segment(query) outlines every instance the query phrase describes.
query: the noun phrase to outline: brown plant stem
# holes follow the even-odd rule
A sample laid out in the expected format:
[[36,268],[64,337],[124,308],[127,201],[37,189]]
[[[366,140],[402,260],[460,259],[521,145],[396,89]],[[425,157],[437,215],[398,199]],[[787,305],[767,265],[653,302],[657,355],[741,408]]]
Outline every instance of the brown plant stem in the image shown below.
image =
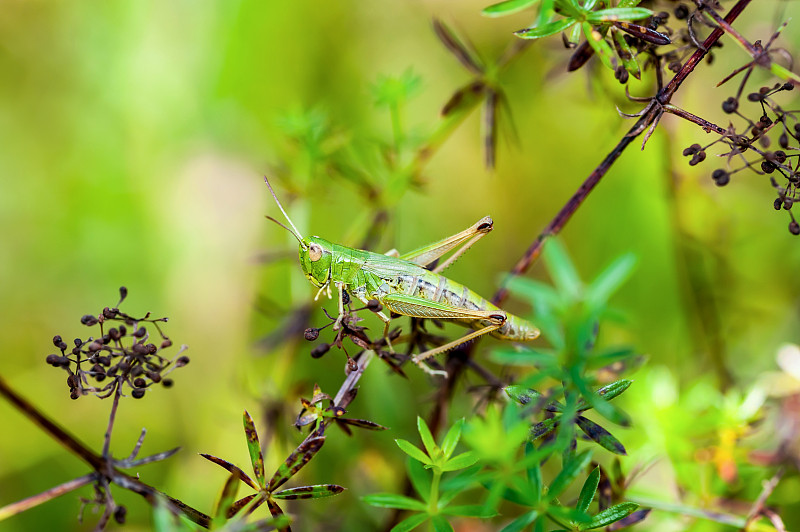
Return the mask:
[[[110,457],[106,460],[46,416],[23,397],[10,388],[0,375],[0,396],[4,397],[22,413],[45,432],[93,468],[96,481],[106,481],[138,494],[145,498],[151,505],[155,505],[159,500],[165,501],[173,512],[180,511],[194,522],[207,528],[210,524],[211,518],[207,515],[170,496],[163,493],[136,478],[113,467]],[[50,499],[41,499],[38,504]]]
[[20,513],[79,488],[92,483],[96,481],[99,477],[97,473],[93,472],[49,489],[45,491],[0,508],[0,521],[12,516]]
[[[594,188],[631,142],[659,117],[660,113],[646,112],[586,179],[578,189],[529,247],[507,276],[501,287],[495,294],[492,300],[496,305],[502,303],[508,295],[508,283],[510,279],[527,271],[540,255],[543,245],[547,238],[558,234]],[[721,28],[715,28],[703,43],[703,48],[696,50],[665,87],[658,92],[651,105],[663,106],[668,104],[674,94],[683,82],[705,56],[710,48],[724,33]],[[739,0],[726,15],[725,20],[729,24],[733,22],[752,0]]]

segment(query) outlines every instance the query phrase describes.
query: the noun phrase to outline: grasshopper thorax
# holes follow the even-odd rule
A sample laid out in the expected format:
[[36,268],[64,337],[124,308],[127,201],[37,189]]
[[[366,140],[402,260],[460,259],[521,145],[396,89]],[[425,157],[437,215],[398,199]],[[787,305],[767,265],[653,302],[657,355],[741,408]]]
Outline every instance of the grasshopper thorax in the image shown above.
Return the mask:
[[299,247],[299,257],[304,275],[317,287],[322,287],[330,283],[332,258],[332,244],[324,239],[315,236],[302,240]]

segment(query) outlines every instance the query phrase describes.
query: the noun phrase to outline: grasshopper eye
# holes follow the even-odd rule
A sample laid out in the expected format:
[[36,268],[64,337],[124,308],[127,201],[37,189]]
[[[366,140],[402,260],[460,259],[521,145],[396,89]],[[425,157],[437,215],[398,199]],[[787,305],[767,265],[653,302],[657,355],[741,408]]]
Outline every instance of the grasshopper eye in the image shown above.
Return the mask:
[[317,244],[312,243],[309,247],[309,257],[312,262],[316,262],[322,257],[323,251],[321,247]]

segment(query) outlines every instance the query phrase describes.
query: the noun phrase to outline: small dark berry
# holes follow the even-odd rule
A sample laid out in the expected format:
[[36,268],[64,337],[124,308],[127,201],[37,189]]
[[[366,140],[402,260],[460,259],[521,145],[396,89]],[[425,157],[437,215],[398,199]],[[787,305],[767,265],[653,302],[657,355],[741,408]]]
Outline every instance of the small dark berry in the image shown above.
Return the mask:
[[784,210],[791,210],[791,209],[793,205],[793,200],[790,198],[786,198],[784,201],[783,206]]
[[127,510],[125,506],[117,506],[114,511],[114,518],[116,522],[120,524],[124,524],[126,519]]
[[787,82],[783,84],[782,89],[786,91],[789,91],[794,89],[794,85],[792,83],[788,82]]
[[800,224],[798,224],[798,222],[793,220],[789,225],[789,231],[794,235],[800,235]]
[[165,339],[161,344],[161,348],[164,349],[169,347],[172,345],[172,341],[169,339]]
[[329,351],[330,345],[326,343],[318,345],[311,351],[312,358],[319,358]]
[[315,328],[307,328],[304,332],[304,338],[309,341],[313,341],[317,339],[319,336],[319,329]]
[[121,325],[120,324],[119,329],[120,336],[126,336],[127,332],[127,329],[125,325]]
[[77,388],[79,385],[79,380],[78,376],[74,374],[70,374],[67,379],[67,384],[69,388]]
[[689,163],[692,166],[696,165],[705,160],[706,156],[706,155],[705,151],[700,151],[696,153],[695,153]]
[[133,352],[137,354],[142,355],[148,354],[148,350],[143,344],[139,343],[134,343],[131,348]]
[[146,374],[149,379],[153,382],[158,384],[161,380],[161,374],[155,371],[147,371]]
[[679,4],[674,11],[675,17],[680,20],[686,19],[689,14],[689,8],[684,4]]
[[101,356],[97,358],[97,362],[102,365],[106,367],[110,366],[111,361],[111,357],[107,356]]
[[75,338],[77,339],[74,339],[74,344],[76,347],[80,347],[84,344],[83,343],[82,339],[78,338]]
[[789,145],[789,141],[788,136],[785,131],[780,135],[779,140],[779,144],[782,148],[787,149]]
[[763,96],[759,93],[751,93],[747,95],[747,99],[752,102],[758,102],[762,100]]
[[733,97],[729,97],[722,103],[722,108],[724,112],[730,114],[735,112],[738,108],[738,100]]
[[85,315],[81,318],[81,322],[83,325],[90,326],[96,325],[98,323],[98,319],[95,316],[91,315]]
[[781,210],[781,209],[783,205],[783,200],[780,198],[776,198],[774,201],[773,206],[775,210]]
[[376,313],[381,311],[383,309],[383,305],[376,299],[371,299],[373,300],[369,300],[367,304],[367,308],[371,311]]
[[162,384],[165,388],[169,388],[173,386],[174,382],[171,378],[165,378],[167,379],[163,379]]
[[88,349],[89,352],[92,353],[99,351],[102,347],[102,343],[101,343],[96,340],[89,344]]
[[61,343],[63,343],[62,337],[59,335],[57,335],[53,337],[53,342],[54,346],[58,347]]
[[120,303],[126,298],[128,294],[128,290],[125,286],[121,286],[119,289],[120,297]]
[[[118,364],[117,368],[118,366],[119,371],[125,374],[129,371],[130,371],[131,367],[130,363],[127,361],[122,361]],[[111,374],[111,370],[109,370],[108,374]]]
[[726,172],[724,172],[721,176],[717,177],[714,178],[715,184],[718,186],[724,186],[728,184],[730,180],[730,175]]
[[134,331],[133,336],[139,338],[143,337],[146,333],[146,329],[144,327],[140,327]]
[[81,395],[79,390],[76,388],[75,388],[71,390],[70,394],[70,398],[74,400],[78,399],[80,396]]
[[103,310],[102,314],[105,318],[110,319],[115,318],[118,314],[119,313],[118,309],[114,308],[105,307]]
[[134,379],[133,384],[138,388],[144,388],[147,384],[145,379],[140,377]]
[[779,164],[780,162],[781,164],[785,162],[787,157],[785,152],[781,150],[779,150],[775,152],[775,158]]
[[143,370],[142,366],[137,364],[138,365],[133,366],[130,371],[130,374],[132,377],[136,377],[144,373],[144,368]]
[[145,390],[143,389],[134,389],[131,394],[133,398],[138,399],[142,398],[145,394]]
[[111,328],[108,333],[110,338],[115,341],[120,339],[121,336],[118,329],[116,328]]
[[176,361],[176,367],[182,367],[186,365],[190,362],[190,358],[189,357],[184,355],[184,356],[179,357]]
[[686,156],[693,155],[702,149],[700,145],[695,143],[688,147],[683,150],[683,155]]
[[56,367],[60,366],[59,359],[60,361],[60,356],[55,354],[51,354],[46,357],[46,363],[47,363],[55,367]]

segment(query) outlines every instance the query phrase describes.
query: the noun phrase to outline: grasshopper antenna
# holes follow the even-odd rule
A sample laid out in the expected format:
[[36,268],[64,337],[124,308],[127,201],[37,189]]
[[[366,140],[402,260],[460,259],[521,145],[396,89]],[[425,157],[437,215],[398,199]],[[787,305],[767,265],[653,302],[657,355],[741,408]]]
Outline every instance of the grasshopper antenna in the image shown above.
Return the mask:
[[268,180],[268,177],[264,176],[265,181],[272,195],[281,211],[289,223],[292,229],[289,229],[288,227],[269,216],[266,216],[266,218],[274,222],[288,231],[293,234],[303,247],[305,250],[306,246],[299,232],[295,226],[282,206]]

